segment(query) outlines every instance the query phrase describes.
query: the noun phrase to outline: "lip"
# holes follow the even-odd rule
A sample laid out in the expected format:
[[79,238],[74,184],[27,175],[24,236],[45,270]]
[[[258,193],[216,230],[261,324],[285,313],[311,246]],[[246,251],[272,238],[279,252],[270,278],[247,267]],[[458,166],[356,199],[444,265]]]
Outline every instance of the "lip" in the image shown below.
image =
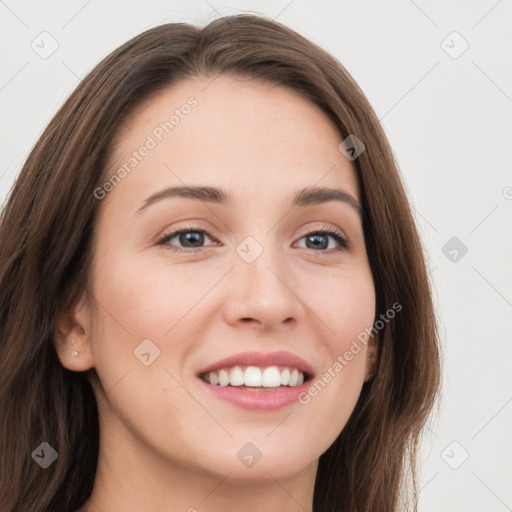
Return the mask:
[[269,391],[249,391],[240,389],[236,387],[226,386],[212,385],[204,381],[198,377],[198,380],[205,389],[216,397],[229,403],[245,409],[258,410],[276,410],[299,401],[299,395],[307,390],[310,386],[309,380],[298,386],[292,387],[285,389]]
[[[216,397],[229,403],[245,409],[260,410],[276,410],[298,401],[298,397],[310,387],[310,381],[314,375],[312,366],[303,359],[289,352],[283,351],[268,353],[264,353],[252,351],[234,355],[215,362],[201,369],[197,374],[198,380],[205,389]],[[200,375],[221,369],[235,366],[256,366],[260,367],[277,366],[287,366],[296,368],[305,374],[306,379],[301,385],[272,391],[254,391],[241,389],[237,387],[213,385],[201,379]]]
[[197,376],[205,373],[239,365],[240,366],[256,366],[260,367],[279,366],[288,366],[293,367],[307,374],[309,378],[313,377],[313,367],[303,359],[289,352],[283,351],[268,353],[264,353],[252,351],[234,355],[215,362],[199,370]]

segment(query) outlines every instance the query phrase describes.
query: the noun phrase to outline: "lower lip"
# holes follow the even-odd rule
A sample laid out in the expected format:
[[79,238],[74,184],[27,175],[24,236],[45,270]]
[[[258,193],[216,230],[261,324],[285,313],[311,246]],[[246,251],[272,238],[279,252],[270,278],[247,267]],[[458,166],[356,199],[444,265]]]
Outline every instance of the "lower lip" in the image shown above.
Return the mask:
[[284,389],[269,391],[252,391],[240,389],[236,387],[228,386],[211,385],[200,378],[198,379],[206,389],[217,397],[225,401],[246,409],[257,410],[277,410],[298,401],[298,396],[310,387],[309,379],[301,385]]

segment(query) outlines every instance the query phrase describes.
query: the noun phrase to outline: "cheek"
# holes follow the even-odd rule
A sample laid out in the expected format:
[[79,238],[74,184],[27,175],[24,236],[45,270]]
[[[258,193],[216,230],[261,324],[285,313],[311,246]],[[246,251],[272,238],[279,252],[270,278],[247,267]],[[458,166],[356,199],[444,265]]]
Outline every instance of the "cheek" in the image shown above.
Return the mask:
[[317,285],[304,290],[307,303],[317,315],[325,329],[326,338],[331,353],[347,350],[352,340],[367,328],[372,328],[375,316],[375,304],[376,300],[373,279],[369,268],[362,265],[360,269],[356,267],[343,269],[329,276],[319,276],[313,281]]
[[206,278],[199,280],[192,269],[185,270],[177,265],[171,266],[160,262],[146,262],[139,254],[131,257],[104,260],[96,277],[96,294],[110,309],[117,322],[135,337],[148,337],[163,338],[201,299],[205,292],[211,285]]
[[343,274],[341,272],[331,278],[316,281],[320,286],[314,288],[308,295],[308,303],[322,321],[318,324],[323,326],[322,350],[326,352],[325,365],[321,373],[317,375],[306,392],[300,398],[300,402],[308,411],[307,417],[310,421],[324,425],[326,447],[337,437],[349,418],[358,400],[364,380],[366,364],[368,335],[374,322],[375,310],[375,295],[373,279],[369,269],[363,268],[359,270],[355,269]]
[[[198,272],[192,266],[169,265],[161,258],[148,260],[137,254],[129,256],[106,251],[96,273],[94,294],[99,304],[97,321],[98,327],[93,342],[96,369],[105,390],[111,389],[129,371],[128,381],[139,379],[141,393],[154,393],[156,389],[165,390],[171,379],[171,386],[178,386],[165,370],[170,371],[180,382],[184,381],[187,365],[187,356],[194,347],[192,340],[198,336],[197,331],[202,320],[206,317],[204,295],[219,279],[220,271],[212,270]],[[129,393],[134,399],[138,392],[133,393]],[[144,359],[149,365],[144,367]]]
[[[187,422],[192,418],[197,424],[204,420],[204,410],[190,397],[179,383],[185,382],[181,370],[187,357],[187,348],[190,344],[190,338],[185,335],[192,332],[191,324],[192,308],[204,294],[204,289],[190,287],[191,272],[181,272],[176,268],[166,268],[153,265],[149,273],[147,264],[141,262],[143,258],[119,258],[112,253],[110,258],[103,257],[95,276],[95,298],[100,305],[95,320],[98,324],[93,343],[95,365],[106,399],[103,405],[105,414],[111,417],[107,402],[123,423],[142,436],[147,435],[148,424],[152,426],[150,437],[177,454],[184,451],[183,442],[190,426]],[[150,364],[144,365],[143,353],[149,353]],[[162,279],[170,275],[173,279]],[[174,433],[169,438],[169,430]]]

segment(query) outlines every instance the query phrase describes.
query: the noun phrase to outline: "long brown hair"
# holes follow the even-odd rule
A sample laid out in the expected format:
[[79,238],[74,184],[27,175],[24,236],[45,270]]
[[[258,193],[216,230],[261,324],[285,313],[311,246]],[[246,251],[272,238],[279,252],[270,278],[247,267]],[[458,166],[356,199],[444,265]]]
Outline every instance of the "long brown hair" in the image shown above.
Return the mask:
[[[440,359],[437,323],[422,245],[390,146],[378,120],[364,94],[343,66],[324,50],[283,25],[262,16],[241,14],[216,19],[204,28],[174,22],[147,30],[111,53],[90,72],[56,114],[35,145],[10,192],[0,219],[0,501],[4,512],[68,511],[78,509],[91,494],[97,465],[99,434],[97,405],[87,372],[71,372],[62,366],[56,354],[54,336],[56,319],[87,289],[92,251],[92,235],[100,203],[93,192],[106,181],[113,140],[124,118],[145,99],[178,81],[197,76],[214,77],[221,74],[264,80],[290,88],[320,107],[338,127],[341,138],[354,134],[367,148],[353,163],[358,177],[364,214],[365,243],[376,290],[376,319],[398,301],[403,310],[379,332],[379,351],[376,377],[365,383],[354,411],[338,438],[320,458],[314,491],[314,512],[396,512],[405,489],[413,487],[408,509],[417,509],[416,457],[421,433],[433,407],[440,383]],[[34,462],[32,452],[43,442],[47,442],[58,452],[58,459],[46,470]]]

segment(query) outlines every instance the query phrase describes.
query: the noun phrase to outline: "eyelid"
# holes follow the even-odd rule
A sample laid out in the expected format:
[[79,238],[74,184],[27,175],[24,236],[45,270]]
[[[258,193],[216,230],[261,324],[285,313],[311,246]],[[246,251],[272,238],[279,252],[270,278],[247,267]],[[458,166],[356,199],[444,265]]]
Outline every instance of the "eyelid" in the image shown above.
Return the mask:
[[320,233],[326,235],[331,235],[336,239],[338,246],[337,248],[328,250],[314,251],[320,255],[330,255],[337,251],[352,251],[352,243],[342,230],[336,227],[330,226],[322,225],[320,226],[309,226],[301,229],[299,232],[298,240],[300,240],[305,236],[312,234]]
[[[319,226],[312,226],[304,227],[299,230],[297,242],[308,235],[317,233],[332,234],[337,239],[338,247],[334,249],[326,250],[312,251],[317,253],[326,255],[338,250],[343,251],[348,251],[353,248],[350,241],[343,231],[338,228],[331,226],[321,225]],[[195,231],[203,232],[215,241],[219,243],[221,236],[215,228],[202,226],[200,221],[190,221],[190,223],[185,223],[176,225],[169,229],[164,231],[159,237],[157,241],[157,245],[166,245],[165,241],[176,236],[182,232]],[[208,246],[196,248],[183,248],[173,249],[179,252],[187,252],[192,253],[208,249]]]
[[215,237],[219,242],[219,239],[222,235],[214,228],[211,226],[205,226],[201,225],[201,221],[185,221],[185,223],[181,223],[170,228],[165,230],[158,238],[157,244],[161,242],[169,237],[173,237],[181,232],[192,231],[203,231],[211,237]]
[[299,230],[299,236],[302,237],[311,233],[321,232],[323,231],[331,233],[337,234],[342,237],[348,241],[348,238],[342,230],[336,227],[325,225],[316,225],[304,227]]

